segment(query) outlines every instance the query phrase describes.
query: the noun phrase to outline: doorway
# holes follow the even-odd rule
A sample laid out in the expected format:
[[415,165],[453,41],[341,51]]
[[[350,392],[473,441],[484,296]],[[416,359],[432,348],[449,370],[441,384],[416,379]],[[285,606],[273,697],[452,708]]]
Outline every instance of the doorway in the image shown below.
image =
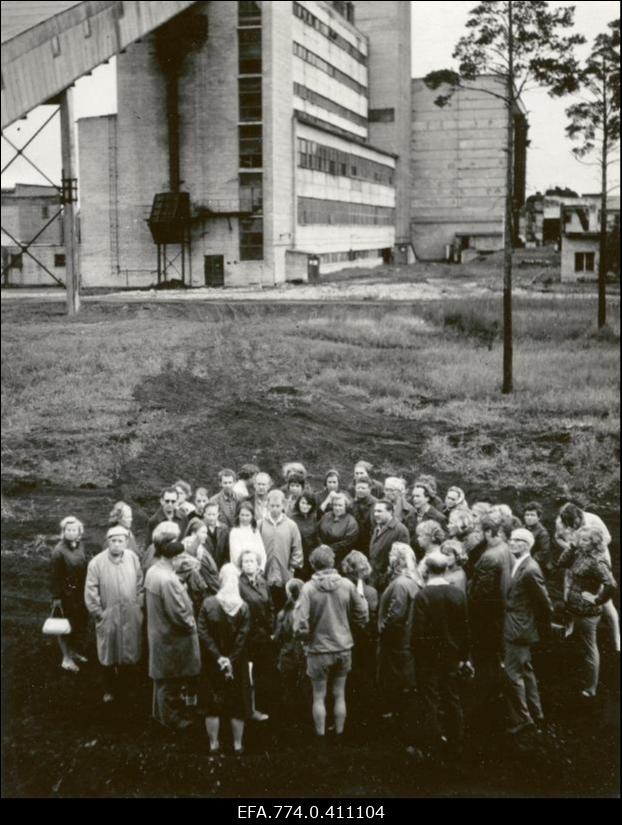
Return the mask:
[[212,287],[224,287],[224,255],[204,255],[204,264],[205,286]]

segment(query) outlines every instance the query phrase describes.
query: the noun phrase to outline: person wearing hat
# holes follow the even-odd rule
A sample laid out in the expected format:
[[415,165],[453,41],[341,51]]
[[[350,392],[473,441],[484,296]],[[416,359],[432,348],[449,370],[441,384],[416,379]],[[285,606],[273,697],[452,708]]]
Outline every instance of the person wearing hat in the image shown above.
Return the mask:
[[513,734],[541,725],[544,717],[536,678],[531,660],[531,647],[540,640],[539,628],[549,628],[553,610],[539,563],[530,554],[535,540],[533,534],[523,527],[512,531],[509,543],[509,548],[514,560],[506,596],[506,606],[504,624],[504,663],[505,693],[509,722],[508,731]]
[[112,702],[118,692],[121,677],[126,668],[137,664],[141,658],[143,614],[143,577],[140,562],[136,554],[127,548],[129,531],[119,524],[109,529],[106,535],[106,548],[92,559],[88,565],[84,593],[86,608],[95,621],[98,659],[103,668],[104,678],[104,691],[103,702]]
[[147,572],[145,580],[147,611],[147,626],[149,645],[149,675],[154,683],[152,711],[154,719],[169,729],[180,731],[191,726],[192,722],[187,716],[186,705],[182,698],[182,691],[189,681],[200,674],[200,655],[197,628],[191,599],[174,570],[173,559],[184,551],[184,546],[178,538],[170,538],[174,525],[163,521],[154,532],[153,539],[156,560]]

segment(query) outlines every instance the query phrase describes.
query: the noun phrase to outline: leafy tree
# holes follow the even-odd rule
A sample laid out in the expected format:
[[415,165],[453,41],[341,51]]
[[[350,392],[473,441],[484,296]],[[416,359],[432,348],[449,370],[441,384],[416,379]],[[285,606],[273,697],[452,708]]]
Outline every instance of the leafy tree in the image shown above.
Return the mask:
[[[545,0],[497,0],[480,3],[469,12],[468,33],[459,40],[453,52],[454,59],[458,61],[458,71],[446,69],[430,73],[424,80],[430,89],[442,89],[435,102],[440,106],[447,105],[455,91],[464,88],[480,90],[504,101],[507,114],[507,152],[504,234],[503,346],[503,393],[511,393],[513,389],[512,290],[512,249],[516,208],[514,192],[514,161],[515,117],[520,96],[535,85],[548,87],[550,93],[558,95],[576,90],[578,65],[574,55],[574,46],[586,42],[582,36],[570,32],[574,23],[574,7],[551,9]],[[499,80],[494,89],[477,86],[478,77],[492,76]]]
[[571,151],[580,160],[589,155],[596,154],[601,178],[600,243],[598,279],[598,327],[606,325],[606,278],[609,256],[607,252],[608,244],[607,212],[608,168],[619,160],[620,122],[620,19],[609,24],[609,32],[598,35],[595,39],[591,53],[579,70],[578,80],[581,99],[566,110],[569,121],[566,131],[570,138],[580,143]]

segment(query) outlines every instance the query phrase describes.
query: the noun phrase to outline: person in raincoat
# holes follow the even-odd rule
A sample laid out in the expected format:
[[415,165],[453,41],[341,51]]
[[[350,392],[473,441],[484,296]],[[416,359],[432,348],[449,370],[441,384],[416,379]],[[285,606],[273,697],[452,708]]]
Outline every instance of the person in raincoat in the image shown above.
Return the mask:
[[147,572],[145,580],[149,650],[149,675],[154,684],[152,713],[156,721],[173,730],[180,731],[192,725],[182,694],[183,688],[200,673],[200,656],[197,626],[190,597],[174,570],[173,559],[184,551],[184,546],[179,540],[170,537],[174,526],[169,522],[164,522],[156,527],[153,536],[155,560]]
[[128,530],[118,525],[109,529],[106,536],[106,548],[91,560],[87,569],[84,596],[86,608],[95,621],[98,658],[104,672],[104,691],[103,702],[108,703],[113,701],[119,689],[119,682],[125,668],[137,664],[141,658],[143,611],[143,578],[139,558],[127,546]]

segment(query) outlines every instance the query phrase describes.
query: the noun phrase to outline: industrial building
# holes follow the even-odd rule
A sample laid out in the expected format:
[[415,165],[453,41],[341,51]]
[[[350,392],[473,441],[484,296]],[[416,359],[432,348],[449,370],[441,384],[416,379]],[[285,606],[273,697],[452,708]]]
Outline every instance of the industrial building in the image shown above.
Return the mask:
[[118,115],[79,121],[81,264],[83,286],[143,287],[162,279],[178,279],[191,286],[269,284],[306,279],[311,265],[328,271],[350,265],[375,265],[396,256],[408,260],[409,214],[410,9],[408,3],[232,2],[201,2],[128,49],[117,61]]

